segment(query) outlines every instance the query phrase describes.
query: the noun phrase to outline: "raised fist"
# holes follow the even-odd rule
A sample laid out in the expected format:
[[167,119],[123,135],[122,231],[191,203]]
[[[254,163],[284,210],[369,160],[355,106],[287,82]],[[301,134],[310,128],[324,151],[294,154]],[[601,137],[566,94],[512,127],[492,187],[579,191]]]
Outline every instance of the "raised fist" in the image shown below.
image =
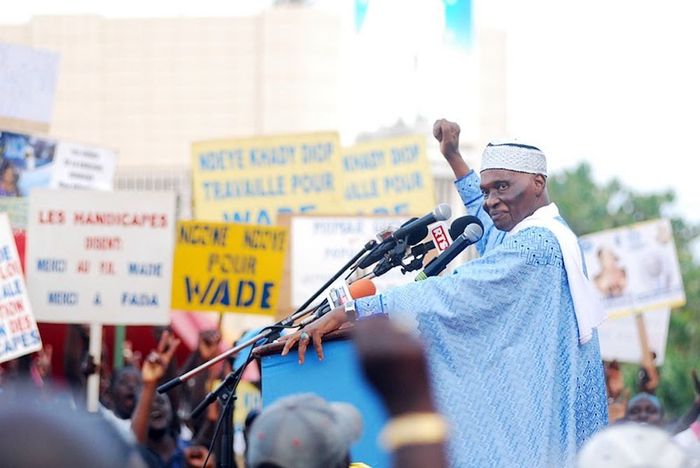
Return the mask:
[[459,149],[459,141],[460,127],[457,123],[449,121],[445,119],[439,119],[434,123],[433,130],[433,134],[434,136],[440,144],[440,150],[444,157],[448,159],[460,156]]

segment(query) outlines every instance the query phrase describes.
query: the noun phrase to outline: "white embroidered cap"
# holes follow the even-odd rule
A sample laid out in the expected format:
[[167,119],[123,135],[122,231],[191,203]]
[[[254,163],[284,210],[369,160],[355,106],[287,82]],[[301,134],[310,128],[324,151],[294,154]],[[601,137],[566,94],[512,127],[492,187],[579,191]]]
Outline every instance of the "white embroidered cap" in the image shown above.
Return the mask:
[[490,169],[501,169],[536,174],[541,174],[547,177],[547,169],[546,158],[543,152],[537,147],[520,142],[514,139],[505,139],[501,140],[494,140],[487,145],[482,155],[481,172]]

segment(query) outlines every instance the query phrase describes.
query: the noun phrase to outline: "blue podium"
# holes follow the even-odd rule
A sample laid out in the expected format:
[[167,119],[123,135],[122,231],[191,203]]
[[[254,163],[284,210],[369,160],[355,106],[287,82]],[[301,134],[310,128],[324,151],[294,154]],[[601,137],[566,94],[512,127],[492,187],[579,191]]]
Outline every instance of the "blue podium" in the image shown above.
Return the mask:
[[311,344],[309,347],[304,365],[299,365],[296,349],[285,356],[280,355],[282,346],[276,343],[256,348],[254,354],[261,362],[263,408],[281,397],[299,393],[314,393],[329,401],[341,401],[350,403],[359,410],[363,418],[363,437],[351,448],[352,462],[364,462],[374,468],[390,467],[390,455],[378,445],[377,438],[387,419],[387,414],[381,401],[373,389],[365,382],[352,342],[348,337],[348,330],[341,330],[327,335],[324,340],[324,361],[319,361]]

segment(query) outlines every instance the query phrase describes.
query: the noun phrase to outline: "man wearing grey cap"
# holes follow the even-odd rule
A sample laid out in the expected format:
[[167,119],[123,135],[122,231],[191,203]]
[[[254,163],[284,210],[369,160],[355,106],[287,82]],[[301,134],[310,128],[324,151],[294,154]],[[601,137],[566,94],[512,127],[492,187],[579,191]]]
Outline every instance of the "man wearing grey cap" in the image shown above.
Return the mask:
[[329,403],[314,394],[299,394],[279,399],[268,407],[256,418],[251,427],[248,442],[246,460],[248,468],[348,468],[350,464],[350,447],[360,437],[362,429],[362,420],[358,411],[350,404],[338,402]]
[[[492,141],[482,154],[481,177],[468,167],[459,152],[459,125],[441,119],[434,124],[434,134],[457,179],[455,184],[469,214],[478,216],[484,224],[484,237],[475,245],[481,257],[458,267],[452,274],[394,288],[376,296],[358,299],[349,307],[358,319],[380,314],[414,324],[424,342],[438,406],[450,424],[449,455],[451,467],[551,467],[572,466],[581,444],[608,422],[603,369],[595,328],[604,320],[604,313],[586,273],[577,238],[560,216],[556,205],[550,202],[546,188],[547,168],[545,155],[537,146],[514,140]],[[321,337],[348,320],[345,309],[336,309],[301,332],[289,336],[283,353],[298,341],[300,362],[311,340],[322,358]]]

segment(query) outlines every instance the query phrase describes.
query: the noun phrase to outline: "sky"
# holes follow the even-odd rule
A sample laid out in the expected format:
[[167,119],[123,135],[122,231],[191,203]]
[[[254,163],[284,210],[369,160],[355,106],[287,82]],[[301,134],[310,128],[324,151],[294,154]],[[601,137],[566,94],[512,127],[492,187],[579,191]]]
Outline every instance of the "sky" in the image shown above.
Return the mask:
[[[700,106],[700,63],[698,59],[700,3],[692,0],[667,0],[660,2],[641,0],[474,0],[480,24],[507,32],[507,129],[510,134],[536,143],[546,151],[552,171],[574,166],[579,161],[589,161],[599,182],[616,176],[624,183],[642,192],[673,188],[680,197],[675,212],[700,223],[700,185],[694,180],[700,149],[695,137]],[[206,1],[160,0],[73,0],[69,3],[50,0],[23,0],[3,9],[3,22],[23,22],[37,14],[100,14],[106,16],[216,16],[254,14],[271,4],[271,0]],[[442,114],[451,115],[467,97],[450,98],[450,91],[458,88],[459,78],[469,73],[469,69],[446,70],[440,63],[457,63],[452,56],[427,53],[417,67],[423,67],[412,79],[395,86],[386,85],[393,93],[383,95],[386,109],[375,113],[377,118],[421,112],[429,115],[440,112],[435,103],[455,106]],[[436,19],[418,9],[411,25],[432,41]],[[317,0],[316,6],[337,7],[348,13],[347,1]],[[411,104],[401,97],[415,87],[423,89]],[[443,75],[445,85],[437,87],[425,78],[437,74]],[[389,17],[379,28],[394,28],[401,33],[400,25]],[[404,3],[394,0],[379,0],[396,7]],[[364,45],[365,51],[373,49],[371,37]],[[347,122],[351,126],[362,118]],[[437,0],[419,0],[426,4]]]
[[700,34],[697,22],[700,17],[700,3],[681,0],[654,2],[639,0],[596,0],[576,1],[530,0],[526,2],[512,2],[508,21],[509,128],[511,132],[545,142],[553,169],[570,166],[581,160],[589,160],[599,180],[617,177],[626,184],[643,191],[673,188],[679,196],[678,213],[700,222],[700,185],[696,182],[700,146],[695,144],[700,104],[700,63],[697,59]]

